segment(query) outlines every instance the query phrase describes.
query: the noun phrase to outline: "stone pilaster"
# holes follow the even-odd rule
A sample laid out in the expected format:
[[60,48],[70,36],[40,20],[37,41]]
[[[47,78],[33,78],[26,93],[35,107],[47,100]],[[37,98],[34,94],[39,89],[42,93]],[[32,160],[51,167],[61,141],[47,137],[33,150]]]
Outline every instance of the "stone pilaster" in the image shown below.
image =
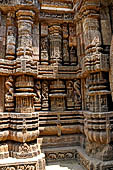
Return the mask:
[[30,59],[32,56],[33,51],[32,50],[32,32],[33,18],[35,14],[34,13],[32,10],[20,10],[15,14],[17,15],[18,31],[18,44],[17,53],[17,57],[21,58],[25,58]]
[[16,42],[16,33],[15,18],[15,12],[14,11],[12,12],[8,12],[7,17],[7,41],[6,54],[6,58],[11,60],[14,59],[15,59],[15,54],[16,48],[15,50]]
[[61,27],[58,25],[52,25],[52,27],[51,25],[49,29],[50,39],[50,64],[53,65],[61,65],[62,60],[61,51]]
[[[34,15],[35,15],[33,11],[31,10],[20,10],[16,12],[18,27],[18,43],[17,54],[17,58],[21,64],[22,70],[24,75],[26,73],[26,69],[27,65],[32,58],[33,51],[32,50],[32,40],[33,42],[32,35],[32,28]],[[33,92],[34,82],[34,78],[31,76],[21,75],[23,76],[18,76],[16,79],[16,112],[32,112],[34,111],[33,102],[34,93]]]

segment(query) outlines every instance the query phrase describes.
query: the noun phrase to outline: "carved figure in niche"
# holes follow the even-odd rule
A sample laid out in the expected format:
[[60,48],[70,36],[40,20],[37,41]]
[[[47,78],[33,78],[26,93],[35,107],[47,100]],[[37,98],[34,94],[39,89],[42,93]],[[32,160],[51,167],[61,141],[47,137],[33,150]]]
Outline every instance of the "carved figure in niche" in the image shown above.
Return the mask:
[[42,85],[43,92],[42,95],[43,100],[48,100],[48,84],[45,80]]
[[5,83],[5,86],[7,91],[5,95],[5,107],[7,111],[13,111],[14,109],[14,89],[13,85],[14,81],[12,76],[9,76]]
[[36,96],[34,97],[35,101],[39,102],[40,104],[41,100],[41,93],[40,88],[41,90],[41,85],[39,81],[37,81],[34,88],[35,88]]
[[70,57],[71,65],[77,65],[77,58],[75,48],[73,45],[70,49]]
[[64,63],[68,63],[67,64],[69,63],[69,59],[68,46],[68,42],[69,41],[65,40],[63,42],[63,57]]
[[74,109],[74,92],[73,81],[68,81],[66,82],[67,94],[67,109],[69,110],[70,109]]
[[47,37],[41,37],[41,61],[42,61],[45,60],[43,61],[48,60],[48,42]]
[[58,48],[57,47],[54,53],[55,62],[54,65],[59,65],[60,59],[60,53]]
[[74,86],[73,84],[74,90],[74,97],[75,107],[76,109],[80,109],[81,107],[81,84],[79,79],[76,79],[74,82]]
[[41,51],[47,51],[48,47],[47,49],[48,44],[47,41],[47,37],[42,37],[41,40]]
[[48,82],[47,81],[43,81],[42,84],[42,110],[48,110]]
[[40,81],[37,81],[34,87],[34,88],[36,95],[34,97],[34,106],[36,111],[39,110],[41,110],[41,85]]
[[73,82],[72,81],[68,81],[66,84],[67,88],[67,96],[68,98],[72,98],[73,96]]

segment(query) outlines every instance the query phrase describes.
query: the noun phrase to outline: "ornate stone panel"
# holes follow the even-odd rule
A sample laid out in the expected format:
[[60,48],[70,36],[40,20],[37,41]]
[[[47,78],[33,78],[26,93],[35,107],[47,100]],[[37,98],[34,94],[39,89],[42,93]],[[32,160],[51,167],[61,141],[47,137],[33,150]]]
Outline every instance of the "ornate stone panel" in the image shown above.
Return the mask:
[[[50,161],[76,159],[88,170],[93,170],[112,169],[113,156],[112,152],[113,148],[113,79],[113,38],[112,34],[113,30],[113,4],[112,0],[47,0],[1,0],[0,3],[0,159],[4,159],[0,163],[0,169],[13,170],[45,170],[45,163],[44,156],[41,156],[40,146],[46,154],[46,159]],[[10,158],[12,162],[5,164]]]

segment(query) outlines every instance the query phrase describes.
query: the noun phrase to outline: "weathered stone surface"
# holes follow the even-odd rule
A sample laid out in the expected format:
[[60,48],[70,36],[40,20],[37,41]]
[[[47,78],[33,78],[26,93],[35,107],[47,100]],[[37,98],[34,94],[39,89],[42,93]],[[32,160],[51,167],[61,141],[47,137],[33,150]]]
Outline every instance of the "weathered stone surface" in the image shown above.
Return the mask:
[[[87,170],[99,170],[112,168],[113,162],[113,145],[113,79],[113,38],[112,34],[113,30],[113,4],[112,0],[109,1],[103,0],[29,0],[1,0],[0,3],[0,97],[0,159],[3,159],[0,164],[0,169],[13,170],[37,170],[45,170],[45,163],[44,156],[41,157],[41,151],[40,146],[45,153],[47,161],[66,160],[75,159],[81,163]],[[28,162],[29,160],[35,160],[36,157],[38,161]],[[12,162],[4,163],[11,158]]]

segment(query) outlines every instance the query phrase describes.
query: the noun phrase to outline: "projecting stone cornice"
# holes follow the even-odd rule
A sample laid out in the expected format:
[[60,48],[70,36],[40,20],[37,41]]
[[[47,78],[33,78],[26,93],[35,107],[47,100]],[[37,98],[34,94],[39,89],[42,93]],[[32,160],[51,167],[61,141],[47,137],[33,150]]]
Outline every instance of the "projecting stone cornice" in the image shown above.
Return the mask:
[[28,74],[38,78],[53,79],[59,78],[64,79],[72,79],[77,77],[75,76],[80,76],[81,71],[78,64],[78,66],[60,66],[56,65],[52,66],[50,65],[46,65],[46,67],[43,65],[39,65],[37,61],[25,59],[20,59],[16,58],[18,59],[14,60],[0,59],[0,75],[17,75]]

